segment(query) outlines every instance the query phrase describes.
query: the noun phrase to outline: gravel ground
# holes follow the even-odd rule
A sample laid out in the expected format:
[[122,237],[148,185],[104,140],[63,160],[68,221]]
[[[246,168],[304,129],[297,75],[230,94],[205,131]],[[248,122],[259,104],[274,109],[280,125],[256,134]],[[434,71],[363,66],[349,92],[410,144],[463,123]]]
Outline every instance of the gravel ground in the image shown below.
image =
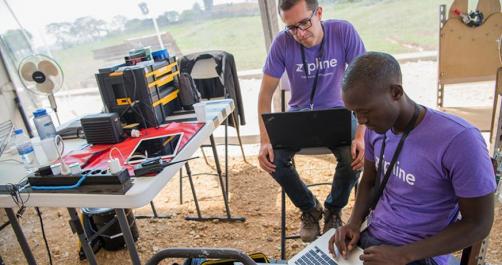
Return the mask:
[[[184,198],[180,205],[179,196],[179,181],[171,181],[155,199],[159,212],[172,215],[172,219],[148,219],[136,220],[141,235],[136,245],[143,263],[154,253],[165,247],[234,247],[249,252],[260,251],[271,257],[279,258],[280,212],[280,188],[267,174],[258,169],[256,158],[258,145],[247,145],[245,148],[250,164],[245,164],[240,156],[240,150],[235,147],[230,147],[230,197],[232,214],[244,216],[248,219],[243,223],[205,222],[191,222],[183,220],[185,215],[194,214],[195,210],[188,184],[185,178],[183,189]],[[77,259],[78,242],[68,226],[68,215],[66,209],[56,208],[42,208],[45,226],[54,264],[87,264]],[[427,61],[402,64],[404,86],[407,93],[418,102],[429,107],[435,107],[437,63]],[[493,83],[483,83],[448,87],[445,102],[447,106],[491,106],[493,98]],[[210,215],[223,215],[224,209],[217,180],[213,177],[201,175],[195,179],[203,213]],[[324,156],[314,157],[298,157],[297,164],[302,176],[306,174],[305,181],[311,183],[329,180],[336,164],[333,158]],[[29,243],[39,264],[49,264],[43,241],[39,222],[34,210],[29,208],[20,221]],[[244,95],[248,125],[243,128],[243,133],[248,135],[257,134],[256,100],[259,88],[260,79],[241,80],[242,91]],[[489,264],[502,264],[502,210],[502,203],[496,203],[496,218],[490,237],[486,259]],[[26,264],[11,227],[7,227],[0,232],[0,255],[7,264]],[[99,264],[130,264],[130,259],[126,250],[111,252],[101,250],[97,255]],[[69,105],[76,100],[80,102],[89,102],[98,99],[73,97],[60,101],[60,109],[70,109],[79,114],[87,104]],[[299,213],[288,203],[288,231],[293,232],[297,231]],[[194,172],[214,172],[214,167],[208,166],[200,159],[190,163]],[[290,241],[287,245],[287,256],[292,256],[303,248],[304,244],[299,241]],[[352,196],[349,203],[343,212],[344,218],[348,217],[354,201]],[[150,214],[149,206],[134,210],[136,215]],[[314,192],[321,198],[327,194],[327,189],[320,188]],[[0,210],[0,225],[6,221],[5,213]]]

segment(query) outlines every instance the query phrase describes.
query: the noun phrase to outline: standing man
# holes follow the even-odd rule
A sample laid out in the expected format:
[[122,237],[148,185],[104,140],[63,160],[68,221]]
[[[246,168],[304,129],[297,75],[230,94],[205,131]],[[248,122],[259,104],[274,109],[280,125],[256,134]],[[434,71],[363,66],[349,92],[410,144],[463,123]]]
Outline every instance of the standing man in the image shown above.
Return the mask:
[[[269,173],[283,188],[296,207],[302,211],[300,237],[305,242],[313,241],[320,233],[319,221],[323,214],[322,206],[305,185],[292,165],[292,159],[297,150],[273,150],[261,117],[262,113],[271,112],[272,97],[282,75],[286,70],[291,86],[291,98],[288,111],[318,110],[345,106],[341,98],[341,82],[346,66],[355,58],[365,52],[365,47],[354,27],[349,22],[338,20],[322,20],[323,9],[318,4],[317,0],[279,0],[280,15],[287,28],[277,35],[272,44],[263,69],[264,73],[259,96],[258,108],[261,144],[259,158],[260,167]],[[355,129],[356,122],[353,117],[353,131],[355,135],[351,145],[331,149],[338,160],[331,191],[325,202],[324,223],[323,231],[342,226],[341,210],[347,204],[350,193],[357,180],[358,170],[363,167],[364,145],[363,141],[365,126],[359,126]]]
[[[359,122],[368,126],[365,137],[366,150],[363,175],[358,190],[356,202],[351,216],[347,224],[338,229],[330,241],[330,252],[335,253],[333,242],[344,257],[358,244],[365,250],[360,258],[365,264],[420,265],[447,265],[447,254],[470,246],[488,236],[494,217],[494,192],[496,188],[494,172],[485,142],[478,129],[460,118],[418,105],[405,94],[399,64],[392,56],[384,53],[371,52],[356,59],[348,68],[343,83],[343,98],[347,108],[355,112]],[[362,234],[360,230],[366,215],[368,226]]]

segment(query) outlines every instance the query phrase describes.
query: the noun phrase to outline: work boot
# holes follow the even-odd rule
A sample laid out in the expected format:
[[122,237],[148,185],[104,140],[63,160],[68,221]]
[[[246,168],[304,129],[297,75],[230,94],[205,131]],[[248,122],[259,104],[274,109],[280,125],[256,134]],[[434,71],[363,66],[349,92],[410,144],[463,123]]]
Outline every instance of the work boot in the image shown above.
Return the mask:
[[341,217],[340,212],[334,212],[326,208],[324,212],[324,221],[323,234],[325,233],[332,228],[333,228],[337,229],[343,225],[343,223]]
[[316,204],[314,208],[308,212],[303,212],[301,216],[301,221],[300,238],[305,242],[311,242],[315,240],[320,233],[320,228],[319,221],[322,217],[323,209],[321,205],[317,199],[315,201]]

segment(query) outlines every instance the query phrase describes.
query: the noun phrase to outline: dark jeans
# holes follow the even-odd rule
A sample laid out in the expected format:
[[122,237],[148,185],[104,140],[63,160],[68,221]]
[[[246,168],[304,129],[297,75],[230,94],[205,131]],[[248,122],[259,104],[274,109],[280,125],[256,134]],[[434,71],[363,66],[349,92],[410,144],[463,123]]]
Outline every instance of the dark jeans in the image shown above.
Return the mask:
[[[272,175],[275,180],[283,187],[286,193],[296,207],[305,212],[312,210],[315,206],[314,196],[301,179],[296,169],[292,164],[292,159],[299,150],[274,150],[274,163],[276,167],[275,171]],[[351,146],[340,146],[342,147],[331,148],[332,153],[334,154],[337,160],[337,165],[330,193],[325,200],[324,206],[333,212],[338,213],[347,204],[350,193],[356,182],[361,172],[352,170],[351,165],[352,161],[351,152]],[[357,122],[353,116],[352,123],[352,130],[354,135]]]
[[[359,244],[358,244],[361,248],[365,249],[372,246],[376,246],[384,244],[388,244],[374,237],[366,230],[367,231],[362,232],[360,236]],[[426,259],[412,262],[407,265],[437,265],[437,264],[432,258],[428,258]]]

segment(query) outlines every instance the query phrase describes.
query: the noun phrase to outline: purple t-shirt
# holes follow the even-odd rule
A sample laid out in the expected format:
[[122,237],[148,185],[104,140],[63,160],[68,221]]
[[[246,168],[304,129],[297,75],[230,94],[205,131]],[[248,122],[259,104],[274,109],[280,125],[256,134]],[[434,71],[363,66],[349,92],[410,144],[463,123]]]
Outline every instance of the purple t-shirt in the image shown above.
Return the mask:
[[[392,245],[403,245],[436,235],[443,230],[450,224],[455,221],[458,210],[457,198],[469,198],[483,196],[494,192],[496,187],[493,169],[485,143],[479,131],[464,120],[458,117],[427,108],[426,114],[420,124],[411,131],[405,141],[401,152],[383,193],[370,219],[369,232],[375,237]],[[365,136],[365,143],[366,147],[365,158],[375,163],[377,169],[383,136],[367,128]],[[395,134],[390,130],[386,132],[387,139],[384,157],[384,170],[388,167],[401,136]],[[447,255],[433,258],[439,264],[446,264]],[[382,172],[380,179],[384,177]]]
[[308,74],[308,80],[306,77],[303,64],[301,50],[301,45],[288,33],[284,31],[280,32],[275,38],[272,44],[263,69],[264,73],[276,78],[280,78],[286,70],[291,86],[291,99],[288,104],[293,109],[301,109],[310,107],[310,96],[317,69],[319,69],[319,74],[316,91],[313,103],[315,109],[323,109],[344,106],[341,96],[341,82],[346,66],[355,58],[365,52],[365,48],[363,43],[355,29],[349,22],[340,20],[328,20],[322,22],[324,27],[323,50],[321,59],[319,57],[321,44],[308,48],[304,48]]

